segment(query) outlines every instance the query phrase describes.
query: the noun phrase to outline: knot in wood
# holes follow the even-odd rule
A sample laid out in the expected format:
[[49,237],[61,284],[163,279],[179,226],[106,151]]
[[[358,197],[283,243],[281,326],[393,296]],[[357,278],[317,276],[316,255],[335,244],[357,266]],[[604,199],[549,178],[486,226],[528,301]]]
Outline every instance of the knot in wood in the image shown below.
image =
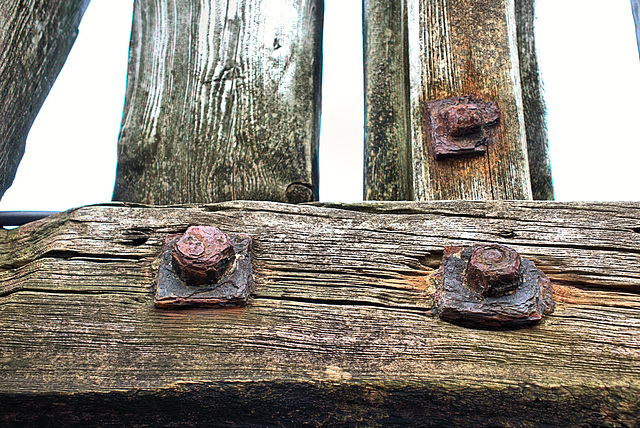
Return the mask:
[[286,202],[294,204],[309,202],[313,201],[313,190],[311,185],[306,183],[291,183],[286,190]]
[[172,250],[172,262],[174,270],[187,285],[204,285],[218,282],[222,277],[235,257],[235,251],[228,237],[217,228],[209,226],[193,226],[188,228],[184,234],[175,244]]
[[474,290],[484,296],[490,297],[495,296],[501,296],[514,293],[519,283],[519,273],[521,262],[520,256],[515,250],[499,244],[491,244],[489,245],[477,245],[473,247],[465,275],[466,284]]

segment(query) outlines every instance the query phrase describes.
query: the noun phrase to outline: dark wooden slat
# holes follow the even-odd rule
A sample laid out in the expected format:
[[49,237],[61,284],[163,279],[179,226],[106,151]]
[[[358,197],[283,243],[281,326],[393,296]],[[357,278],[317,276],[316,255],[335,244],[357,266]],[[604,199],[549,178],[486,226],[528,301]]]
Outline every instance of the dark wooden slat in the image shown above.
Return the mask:
[[8,0],[0,3],[0,199],[11,185],[24,152],[27,135],[56,78],[65,62],[78,33],[78,26],[90,0],[52,0],[48,1],[28,0]]
[[534,30],[535,0],[515,0],[515,9],[518,51],[524,118],[526,133],[529,170],[533,200],[553,200],[554,196],[548,145],[546,115],[546,108],[542,91],[542,82],[539,70]]
[[[3,421],[101,423],[120,420],[138,423],[282,424],[472,424],[635,425],[640,402],[640,203],[472,202],[368,203],[322,207],[253,202],[232,202],[196,207],[148,207],[116,204],[81,208],[0,233],[0,417]],[[447,324],[433,317],[428,278],[438,266],[444,245],[497,241],[513,247],[532,260],[551,278],[557,303],[556,312],[536,327],[514,331],[474,330]],[[165,311],[153,308],[152,286],[164,237],[194,224],[212,224],[228,231],[253,235],[255,294],[248,307],[242,309]]]
[[114,200],[159,204],[194,202],[211,202],[235,199],[270,200],[297,202],[316,200],[318,196],[317,160],[320,108],[320,87],[323,2],[316,0],[238,1],[142,0],[135,3],[125,107],[120,137]]
[[407,19],[405,2],[401,0],[363,0],[364,81],[365,92],[364,165],[364,200],[413,200],[409,114],[408,110],[407,40],[406,29]]

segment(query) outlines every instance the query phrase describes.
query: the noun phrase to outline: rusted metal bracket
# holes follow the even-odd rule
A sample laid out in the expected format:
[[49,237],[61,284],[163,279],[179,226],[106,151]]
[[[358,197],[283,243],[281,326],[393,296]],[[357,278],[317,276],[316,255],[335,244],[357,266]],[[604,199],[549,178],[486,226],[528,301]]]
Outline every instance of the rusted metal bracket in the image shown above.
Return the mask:
[[428,101],[425,105],[427,130],[432,150],[436,160],[440,160],[453,157],[462,157],[479,155],[485,153],[487,145],[495,141],[494,128],[499,122],[500,112],[497,103],[477,97],[467,96]]
[[225,234],[216,228],[208,226],[192,226],[183,234],[171,235],[166,238],[161,257],[159,270],[155,279],[156,289],[154,299],[155,306],[159,308],[178,308],[192,306],[220,307],[241,306],[247,303],[254,286],[252,274],[251,248],[252,237],[242,234]]
[[445,247],[442,263],[435,277],[436,285],[435,298],[439,317],[443,320],[458,324],[506,329],[516,328],[535,323],[541,320],[544,314],[552,313],[555,307],[552,290],[549,279],[530,260],[523,258],[514,250],[499,244],[492,244],[467,247]]

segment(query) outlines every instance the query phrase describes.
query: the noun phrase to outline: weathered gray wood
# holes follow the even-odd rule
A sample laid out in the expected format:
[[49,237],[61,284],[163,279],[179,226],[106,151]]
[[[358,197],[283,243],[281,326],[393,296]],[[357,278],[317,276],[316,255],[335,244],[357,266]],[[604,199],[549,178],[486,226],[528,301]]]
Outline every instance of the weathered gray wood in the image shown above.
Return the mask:
[[517,40],[525,127],[526,131],[529,170],[533,200],[554,200],[554,195],[548,145],[546,115],[546,108],[543,96],[541,76],[539,70],[534,30],[535,4],[536,0],[516,0],[515,5]]
[[[409,72],[411,86],[410,95],[410,111],[412,127],[413,165],[415,200],[462,199],[532,199],[531,193],[516,41],[514,0],[408,0]],[[435,160],[425,130],[425,105],[426,101],[463,95],[479,95],[497,102],[500,110],[500,123],[497,141],[489,144],[485,155],[465,159]]]
[[[233,202],[197,207],[148,207],[118,204],[80,208],[0,234],[0,417],[5,423],[184,424],[364,424],[477,426],[482,425],[636,425],[640,403],[640,203],[475,202],[471,201],[418,203],[369,203],[321,207],[252,202]],[[515,331],[468,330],[433,319],[428,277],[437,269],[444,245],[496,241],[513,247],[535,262],[551,279],[557,304],[556,312],[536,327]],[[153,307],[152,285],[164,236],[195,224],[216,225],[226,231],[253,235],[255,295],[246,309],[163,311]]]
[[208,0],[203,2],[191,0],[140,0],[135,3],[125,107],[120,138],[114,200],[142,202],[154,204],[219,201],[233,199],[271,200],[301,202],[317,199],[318,191],[317,148],[319,134],[321,53],[323,4],[322,0]]
[[364,151],[364,200],[413,200],[410,134],[410,128],[408,112],[408,95],[406,15],[406,6],[404,0],[363,0],[364,79],[365,103]]
[[27,135],[41,107],[64,63],[78,33],[78,26],[90,0],[53,0],[47,1],[27,0],[5,0],[0,3],[0,199],[11,185],[24,152]]
[[636,31],[636,35],[639,51],[639,56],[640,54],[640,0],[631,0],[632,14],[633,14]]

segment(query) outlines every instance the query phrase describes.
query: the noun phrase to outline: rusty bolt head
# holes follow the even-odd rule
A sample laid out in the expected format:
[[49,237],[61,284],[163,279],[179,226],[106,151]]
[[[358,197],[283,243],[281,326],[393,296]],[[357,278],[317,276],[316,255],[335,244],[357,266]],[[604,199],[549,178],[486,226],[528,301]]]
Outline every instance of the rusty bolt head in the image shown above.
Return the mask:
[[486,147],[497,142],[497,133],[496,126],[499,122],[500,112],[497,103],[486,98],[470,96],[459,96],[445,99],[427,101],[425,105],[427,137],[436,160],[443,160],[449,158],[456,158],[481,155],[487,151]]
[[518,285],[521,260],[519,254],[514,250],[499,244],[474,246],[467,268],[465,277],[467,285],[482,295],[488,297],[502,296],[514,292]]
[[452,106],[443,112],[445,116],[445,121],[448,131],[451,136],[460,136],[472,134],[480,132],[484,121],[482,114],[474,104],[461,104]]
[[184,234],[176,243],[172,250],[172,263],[174,270],[187,285],[202,285],[215,283],[220,280],[235,257],[235,252],[233,246],[228,237],[217,228],[209,226],[193,226],[188,228]]

